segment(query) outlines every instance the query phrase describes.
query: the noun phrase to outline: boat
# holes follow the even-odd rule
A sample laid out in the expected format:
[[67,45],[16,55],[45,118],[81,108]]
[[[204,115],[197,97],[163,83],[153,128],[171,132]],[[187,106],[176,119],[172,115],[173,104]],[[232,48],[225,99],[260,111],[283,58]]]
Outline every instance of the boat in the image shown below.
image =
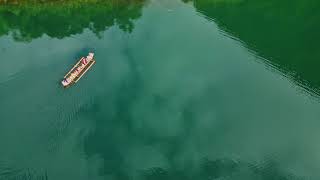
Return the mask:
[[82,57],[64,77],[62,81],[61,82],[63,86],[64,87],[68,87],[78,82],[91,67],[95,64],[94,53],[88,53],[90,54],[86,57]]

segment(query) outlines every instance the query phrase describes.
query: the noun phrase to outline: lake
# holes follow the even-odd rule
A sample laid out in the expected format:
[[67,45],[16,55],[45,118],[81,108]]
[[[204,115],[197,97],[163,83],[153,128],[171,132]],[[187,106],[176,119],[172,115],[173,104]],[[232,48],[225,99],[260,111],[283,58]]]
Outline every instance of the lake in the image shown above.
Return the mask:
[[[319,139],[320,135],[320,53],[319,49],[320,35],[320,1],[276,0],[123,0],[111,1],[75,0],[66,2],[58,1],[41,2],[29,1],[0,3],[0,180],[188,180],[284,180],[319,179],[320,153]],[[60,81],[77,60],[91,51],[95,53],[96,63],[77,84],[67,89],[61,86]]]

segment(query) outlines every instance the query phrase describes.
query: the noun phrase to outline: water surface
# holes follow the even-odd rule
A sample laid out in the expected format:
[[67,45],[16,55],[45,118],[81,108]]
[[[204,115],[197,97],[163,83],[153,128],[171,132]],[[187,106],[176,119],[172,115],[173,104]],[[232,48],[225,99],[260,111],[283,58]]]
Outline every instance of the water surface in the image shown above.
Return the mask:
[[[264,180],[319,179],[320,148],[318,144],[320,111],[319,97],[320,77],[317,68],[319,64],[319,11],[320,3],[311,0],[307,2],[296,1],[228,1],[198,0],[185,2],[176,0],[156,1],[140,1],[126,2],[122,1],[93,4],[87,8],[86,4],[76,5],[34,4],[8,5],[0,7],[0,49],[1,53],[0,80],[0,179],[19,179],[88,180],[166,179],[179,180],[209,179]],[[90,51],[95,51],[97,62],[81,81],[69,89],[61,88],[59,81],[79,57]]]

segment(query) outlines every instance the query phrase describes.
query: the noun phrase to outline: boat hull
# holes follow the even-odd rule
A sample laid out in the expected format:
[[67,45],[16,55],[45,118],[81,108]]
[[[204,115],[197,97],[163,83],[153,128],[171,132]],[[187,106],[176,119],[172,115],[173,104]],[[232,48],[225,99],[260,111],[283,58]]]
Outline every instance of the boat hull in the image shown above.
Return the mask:
[[[67,84],[63,83],[63,81],[61,82],[63,87],[66,88],[67,88],[73,85],[79,81],[88,71],[96,62],[93,58],[92,60],[87,63],[89,64],[86,64],[86,65],[81,71],[71,82]],[[69,76],[78,66],[83,58],[81,58],[78,62],[64,77],[65,78]]]

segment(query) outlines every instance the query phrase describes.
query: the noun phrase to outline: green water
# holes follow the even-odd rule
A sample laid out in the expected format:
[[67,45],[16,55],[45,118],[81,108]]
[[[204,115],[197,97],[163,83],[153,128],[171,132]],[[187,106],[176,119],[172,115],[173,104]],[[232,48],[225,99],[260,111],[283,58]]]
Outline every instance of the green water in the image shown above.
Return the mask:
[[[138,1],[111,1],[100,4],[51,5],[43,4],[0,5],[0,180],[166,180],[272,180],[319,179],[320,151],[320,105],[319,101],[320,83],[320,53],[319,49],[320,35],[320,2],[315,0],[304,1],[296,0],[196,0],[192,1],[164,0]],[[63,89],[60,84],[61,78],[80,57],[85,55],[90,51],[95,51],[97,63],[76,85],[68,89]]]

